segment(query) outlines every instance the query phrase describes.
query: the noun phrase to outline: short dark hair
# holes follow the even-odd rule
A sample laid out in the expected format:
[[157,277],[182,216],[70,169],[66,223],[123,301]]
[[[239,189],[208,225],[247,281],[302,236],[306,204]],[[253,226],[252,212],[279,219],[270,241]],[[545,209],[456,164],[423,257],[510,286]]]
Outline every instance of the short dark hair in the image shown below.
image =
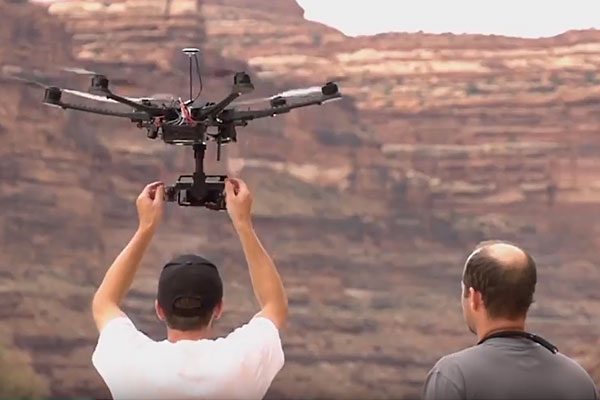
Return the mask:
[[465,286],[465,298],[468,294],[468,289],[473,288],[482,294],[483,301],[490,318],[516,318],[526,315],[533,300],[537,279],[536,264],[532,257],[526,252],[522,250],[525,256],[525,265],[507,265],[491,255],[488,246],[497,243],[511,244],[506,242],[486,242],[479,245],[476,252],[467,260],[463,275],[463,282]]
[[[182,331],[190,331],[205,328],[209,324],[215,308],[202,310],[200,315],[186,317],[175,315],[167,310],[163,310],[167,325],[171,329]],[[182,297],[175,301],[175,305],[180,309],[193,308],[199,307],[201,302],[195,298]]]

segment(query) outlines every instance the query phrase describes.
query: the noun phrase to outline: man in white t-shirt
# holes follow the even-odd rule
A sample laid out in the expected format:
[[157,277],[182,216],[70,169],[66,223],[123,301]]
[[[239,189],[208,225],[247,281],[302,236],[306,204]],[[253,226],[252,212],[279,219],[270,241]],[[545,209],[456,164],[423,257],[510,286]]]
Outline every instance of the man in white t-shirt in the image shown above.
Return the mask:
[[244,250],[254,291],[261,308],[260,312],[246,324],[224,338],[211,339],[211,328],[223,311],[223,286],[216,266],[202,257],[191,255],[179,256],[165,265],[160,275],[155,306],[158,317],[166,322],[168,339],[160,342],[153,341],[137,329],[119,306],[130,287],[141,260],[156,230],[164,210],[164,185],[159,182],[148,185],[136,200],[140,225],[134,236],[109,269],[93,300],[93,315],[100,334],[97,346],[92,357],[93,364],[106,383],[114,399],[261,399],[284,364],[284,357],[279,334],[287,320],[287,298],[275,265],[262,246],[253,229],[250,216],[252,199],[245,182],[230,178],[226,183],[226,195],[227,209]]

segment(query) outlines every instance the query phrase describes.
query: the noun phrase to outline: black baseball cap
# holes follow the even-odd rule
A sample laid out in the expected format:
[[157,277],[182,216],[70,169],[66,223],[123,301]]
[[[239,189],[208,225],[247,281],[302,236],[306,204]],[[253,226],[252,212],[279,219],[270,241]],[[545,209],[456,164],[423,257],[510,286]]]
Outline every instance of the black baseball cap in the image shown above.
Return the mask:
[[[186,254],[177,257],[168,262],[163,268],[159,278],[157,299],[159,304],[166,314],[184,317],[202,316],[213,310],[222,299],[223,295],[223,288],[221,279],[216,266],[211,262],[202,257],[196,255]],[[193,299],[193,307],[178,307],[176,303],[183,298]]]

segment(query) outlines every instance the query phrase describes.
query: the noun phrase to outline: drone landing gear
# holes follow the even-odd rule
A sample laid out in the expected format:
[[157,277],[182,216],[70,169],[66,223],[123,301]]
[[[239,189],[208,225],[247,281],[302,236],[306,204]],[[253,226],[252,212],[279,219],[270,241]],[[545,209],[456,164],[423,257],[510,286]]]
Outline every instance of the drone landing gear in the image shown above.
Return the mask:
[[179,177],[175,185],[166,188],[166,201],[175,202],[182,206],[203,207],[213,210],[226,210],[226,205],[224,192],[226,175],[206,175],[203,169],[203,165],[206,148],[206,144],[194,144],[193,147],[196,167],[193,175],[183,175]]

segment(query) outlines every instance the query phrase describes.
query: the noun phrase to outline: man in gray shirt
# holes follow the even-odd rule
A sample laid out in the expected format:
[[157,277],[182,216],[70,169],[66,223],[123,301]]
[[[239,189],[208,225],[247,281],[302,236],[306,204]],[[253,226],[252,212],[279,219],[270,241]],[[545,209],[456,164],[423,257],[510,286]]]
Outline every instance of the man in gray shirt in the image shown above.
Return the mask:
[[537,278],[535,262],[529,254],[514,245],[502,242],[487,242],[477,247],[466,261],[462,281],[462,305],[464,317],[470,330],[477,335],[479,341],[477,345],[459,352],[443,357],[428,374],[423,393],[424,400],[435,399],[445,400],[458,399],[565,399],[582,400],[586,399],[599,400],[598,392],[592,379],[579,364],[558,352],[558,349],[544,339],[525,331],[526,314],[532,302]]

